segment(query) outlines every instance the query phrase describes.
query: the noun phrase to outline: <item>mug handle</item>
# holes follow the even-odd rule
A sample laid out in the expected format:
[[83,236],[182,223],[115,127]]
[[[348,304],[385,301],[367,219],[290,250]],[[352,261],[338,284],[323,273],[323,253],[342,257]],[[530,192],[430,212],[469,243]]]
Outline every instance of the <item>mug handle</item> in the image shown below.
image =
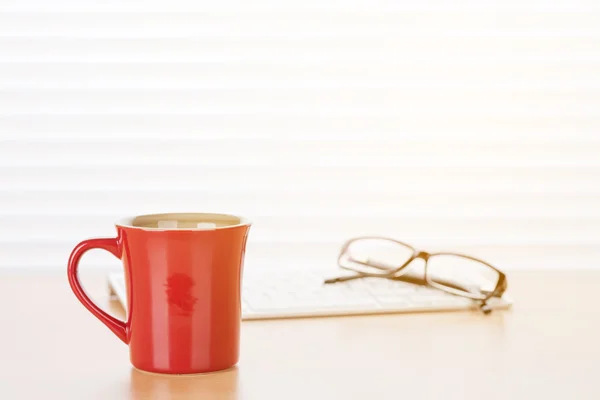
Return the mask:
[[96,248],[105,250],[111,253],[120,259],[121,257],[119,253],[118,238],[96,238],[82,241],[73,249],[68,262],[68,276],[70,287],[79,301],[96,317],[103,323],[120,339],[126,344],[128,344],[128,331],[126,323],[110,315],[95,304],[84,291],[78,277],[78,268],[81,257],[88,251]]

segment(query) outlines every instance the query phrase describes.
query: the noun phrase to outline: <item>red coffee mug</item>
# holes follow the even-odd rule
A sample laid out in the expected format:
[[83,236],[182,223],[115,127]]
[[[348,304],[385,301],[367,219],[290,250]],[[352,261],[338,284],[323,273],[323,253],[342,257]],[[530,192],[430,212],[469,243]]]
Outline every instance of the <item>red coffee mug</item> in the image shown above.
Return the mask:
[[[184,374],[219,371],[233,366],[238,363],[241,314],[241,278],[246,244],[250,223],[242,218],[236,216],[221,214],[181,213],[145,215],[129,218],[116,224],[117,238],[86,239],[75,247],[68,262],[68,277],[71,288],[81,303],[125,343],[129,345],[131,362],[136,369],[157,373]],[[127,294],[127,320],[121,321],[109,315],[90,300],[78,280],[78,264],[83,254],[93,248],[105,249],[123,261]]]

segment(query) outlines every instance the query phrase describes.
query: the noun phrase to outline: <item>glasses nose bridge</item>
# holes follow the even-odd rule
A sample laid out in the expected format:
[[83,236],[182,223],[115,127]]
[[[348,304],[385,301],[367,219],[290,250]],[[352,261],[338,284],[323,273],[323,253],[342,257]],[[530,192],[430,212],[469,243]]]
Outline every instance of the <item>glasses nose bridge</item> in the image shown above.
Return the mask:
[[420,258],[424,260],[424,261],[428,261],[429,257],[430,259],[431,254],[425,251],[418,251],[415,256],[414,258],[416,259]]

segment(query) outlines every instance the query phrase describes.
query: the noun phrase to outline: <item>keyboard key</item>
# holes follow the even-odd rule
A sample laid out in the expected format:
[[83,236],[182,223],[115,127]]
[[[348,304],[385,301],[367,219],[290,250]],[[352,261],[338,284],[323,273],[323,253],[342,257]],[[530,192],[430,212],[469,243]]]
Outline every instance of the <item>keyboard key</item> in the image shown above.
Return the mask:
[[404,307],[411,306],[412,304],[408,299],[404,298],[400,298],[392,296],[384,296],[380,297],[376,297],[379,304],[383,307]]

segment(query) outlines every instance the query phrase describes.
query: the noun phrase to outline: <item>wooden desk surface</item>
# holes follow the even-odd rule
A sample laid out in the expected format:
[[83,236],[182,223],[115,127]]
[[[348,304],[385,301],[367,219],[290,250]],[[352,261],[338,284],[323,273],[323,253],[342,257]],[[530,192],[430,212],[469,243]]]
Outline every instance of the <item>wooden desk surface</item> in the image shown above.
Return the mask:
[[[65,275],[29,275],[12,273],[0,275],[1,322],[0,339],[0,399],[192,399],[415,399],[600,399],[600,271],[556,272],[516,272],[508,274],[511,293],[516,303],[512,311],[494,313],[489,316],[467,312],[272,321],[249,321],[243,323],[241,360],[237,367],[224,372],[192,377],[168,377],[137,372],[130,367],[127,347],[80,305],[70,291]],[[101,275],[83,279],[91,295],[109,308],[106,283]],[[111,311],[118,315],[119,307],[113,301]]]

